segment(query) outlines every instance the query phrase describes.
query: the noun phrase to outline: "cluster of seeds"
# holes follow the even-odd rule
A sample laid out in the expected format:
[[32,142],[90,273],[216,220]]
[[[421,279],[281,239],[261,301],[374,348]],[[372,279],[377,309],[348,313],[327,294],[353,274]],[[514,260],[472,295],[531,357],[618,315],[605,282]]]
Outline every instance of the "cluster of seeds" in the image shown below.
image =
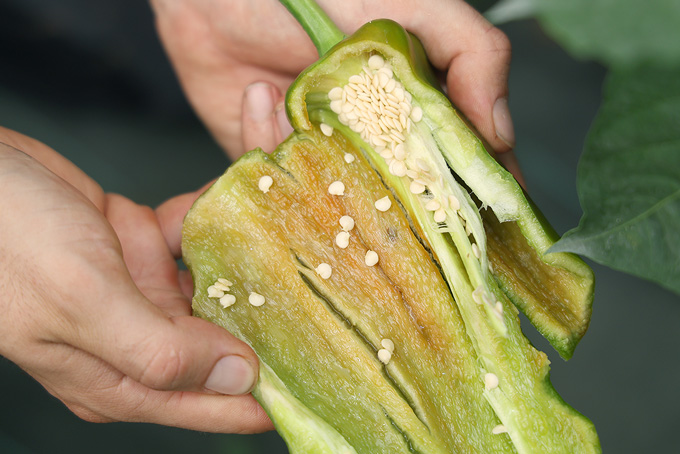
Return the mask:
[[213,298],[218,298],[221,305],[225,308],[229,307],[235,303],[236,299],[234,295],[228,293],[233,283],[228,280],[224,278],[219,278],[214,284],[208,287],[207,291],[208,297]]
[[[413,107],[411,103],[412,97],[404,88],[402,84],[394,78],[392,70],[380,55],[373,55],[368,60],[368,64],[363,69],[362,73],[351,76],[347,84],[342,87],[336,87],[329,92],[330,107],[338,116],[339,121],[361,135],[365,141],[375,147],[388,147],[392,144],[402,144],[405,140],[404,132],[410,132],[411,121],[416,122],[422,120],[422,110],[418,107]],[[333,134],[328,125],[323,125],[321,130],[327,135]]]
[[[390,173],[399,177],[407,176],[411,180],[409,188],[414,195],[423,194],[434,183],[428,163],[421,159],[408,160],[408,151],[404,143],[413,123],[421,121],[424,113],[420,107],[412,105],[412,96],[394,76],[391,66],[378,54],[371,56],[360,74],[352,75],[344,86],[332,88],[328,94],[331,110],[337,114],[340,122],[359,134],[386,162]],[[446,222],[448,208],[457,212],[464,225],[466,221],[460,211],[460,201],[453,195],[435,198],[428,192],[428,198],[424,208],[433,213],[433,220],[439,224]],[[321,123],[320,128],[325,135],[332,136],[333,126]],[[467,233],[471,233],[468,226]]]
[[[219,299],[220,304],[225,308],[227,308],[235,304],[236,300],[235,295],[228,293],[233,283],[225,278],[218,278],[215,283],[207,288],[207,293],[209,298]],[[265,300],[263,296],[251,291],[249,297],[249,301],[251,305],[258,307],[264,304]]]
[[377,354],[378,358],[383,364],[387,365],[390,361],[395,347],[393,341],[389,339],[382,339],[381,344],[382,348],[378,350]]
[[503,313],[503,306],[501,302],[496,300],[490,292],[486,291],[483,285],[479,285],[472,293],[472,297],[476,304],[486,304],[491,308],[498,319],[502,321]]

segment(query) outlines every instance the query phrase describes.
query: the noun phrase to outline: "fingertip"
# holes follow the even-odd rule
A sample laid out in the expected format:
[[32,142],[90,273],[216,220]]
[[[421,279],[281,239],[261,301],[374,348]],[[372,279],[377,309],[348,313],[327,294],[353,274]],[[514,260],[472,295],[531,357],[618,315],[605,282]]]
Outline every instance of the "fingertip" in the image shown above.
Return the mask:
[[[506,145],[509,150],[515,147],[515,136],[513,123],[509,108],[507,97],[501,97],[495,101],[492,111],[492,115],[496,137]],[[507,150],[496,149],[496,151],[502,152]]]
[[258,147],[269,153],[275,149],[279,141],[277,135],[280,136],[277,118],[277,103],[281,95],[280,91],[272,84],[265,82],[256,82],[246,87],[244,94],[242,117],[242,137],[244,149],[250,150]]
[[221,358],[216,362],[205,383],[206,389],[222,394],[229,395],[240,395],[250,393],[256,384],[257,378],[257,365],[243,357],[236,355],[230,355]]

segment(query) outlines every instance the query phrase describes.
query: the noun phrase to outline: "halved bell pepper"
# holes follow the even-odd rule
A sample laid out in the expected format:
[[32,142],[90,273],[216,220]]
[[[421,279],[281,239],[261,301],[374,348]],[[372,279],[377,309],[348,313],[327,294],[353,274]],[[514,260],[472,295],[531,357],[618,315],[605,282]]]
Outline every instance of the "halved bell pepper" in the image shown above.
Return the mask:
[[549,361],[521,333],[516,304],[565,357],[569,357],[588,324],[593,284],[591,270],[574,255],[545,253],[556,237],[510,174],[495,161],[443,95],[426,82],[430,78],[420,43],[392,21],[373,21],[334,47],[340,34],[312,2],[284,1],[310,31],[321,51],[333,47],[292,85],[285,101],[295,132],[269,156],[256,149],[237,161],[193,206],[183,225],[183,255],[195,281],[194,313],[221,325],[251,345],[261,360],[260,380],[254,392],[293,453],[450,453],[454,452],[587,453],[601,451],[593,424],[565,403],[548,382]]

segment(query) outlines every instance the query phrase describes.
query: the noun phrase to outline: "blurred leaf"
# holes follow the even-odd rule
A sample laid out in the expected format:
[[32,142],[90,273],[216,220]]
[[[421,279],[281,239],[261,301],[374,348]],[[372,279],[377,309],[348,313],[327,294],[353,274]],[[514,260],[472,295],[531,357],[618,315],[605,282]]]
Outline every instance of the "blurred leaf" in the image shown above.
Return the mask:
[[680,0],[534,0],[538,17],[547,32],[571,53],[578,57],[598,60],[603,63],[615,66],[628,65],[637,65],[642,63],[669,64],[680,63]]
[[654,281],[680,294],[680,64],[673,69],[647,67],[635,69],[612,71],[605,87],[605,100],[588,136],[583,154],[579,163],[578,192],[584,214],[577,228],[567,233],[550,251],[574,251],[605,265]]
[[536,0],[500,0],[483,14],[489,21],[495,25],[499,25],[511,21],[525,19],[533,17],[536,15]]

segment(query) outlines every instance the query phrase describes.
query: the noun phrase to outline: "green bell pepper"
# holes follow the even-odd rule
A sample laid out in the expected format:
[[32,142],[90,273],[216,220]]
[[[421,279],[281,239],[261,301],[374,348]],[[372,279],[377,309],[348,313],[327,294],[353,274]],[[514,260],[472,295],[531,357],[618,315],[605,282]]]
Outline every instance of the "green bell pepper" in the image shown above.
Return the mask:
[[599,452],[599,441],[591,423],[559,398],[548,379],[549,360],[523,337],[515,307],[519,307],[564,357],[569,357],[588,325],[593,286],[592,271],[574,255],[545,253],[557,237],[512,177],[492,157],[445,96],[431,86],[433,79],[420,44],[394,21],[372,21],[345,40],[313,2],[284,1],[309,32],[323,56],[297,79],[287,94],[286,106],[295,132],[269,156],[256,149],[237,161],[193,206],[185,221],[182,252],[195,282],[194,313],[221,325],[253,347],[261,361],[260,380],[254,392],[293,452],[308,453]]

